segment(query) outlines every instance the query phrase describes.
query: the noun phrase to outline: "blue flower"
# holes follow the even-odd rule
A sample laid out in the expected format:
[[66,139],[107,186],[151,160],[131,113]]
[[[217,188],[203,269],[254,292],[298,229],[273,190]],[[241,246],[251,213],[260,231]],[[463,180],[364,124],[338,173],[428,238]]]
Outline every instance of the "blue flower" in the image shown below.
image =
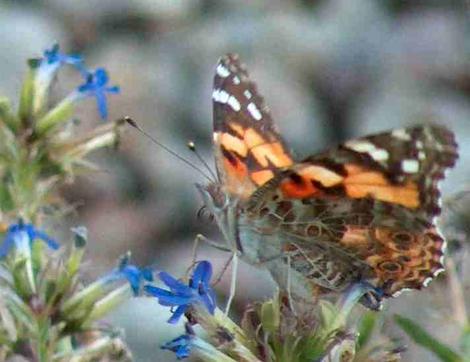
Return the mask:
[[135,296],[138,296],[141,286],[144,281],[153,281],[153,274],[151,269],[147,268],[139,268],[136,266],[129,263],[130,258],[127,256],[121,260],[121,264],[102,279],[107,283],[108,283],[123,279],[126,279],[129,283]]
[[33,242],[37,239],[44,241],[48,247],[55,250],[59,248],[59,244],[44,232],[35,228],[34,224],[26,224],[21,221],[16,224],[11,224],[8,228],[6,235],[2,244],[0,247],[0,258],[5,257],[13,247],[19,250],[30,252]]
[[107,119],[107,104],[106,93],[113,94],[119,93],[120,89],[118,86],[108,86],[109,77],[105,69],[101,68],[97,68],[94,73],[89,71],[86,76],[86,82],[78,87],[77,89],[80,97],[95,97],[97,102],[98,110],[102,119]]
[[184,334],[161,346],[161,350],[162,349],[170,350],[176,354],[177,359],[183,359],[189,356],[192,345],[192,340],[194,337],[188,334]]
[[83,62],[82,57],[75,55],[67,55],[60,53],[58,44],[54,44],[52,48],[44,51],[44,57],[41,61],[41,65],[43,64],[54,65],[58,67],[63,66],[61,65],[68,64],[73,65],[81,69]]
[[50,50],[44,50],[44,57],[40,59],[39,66],[37,70],[37,79],[38,85],[42,90],[48,87],[58,69],[65,64],[71,65],[77,68],[79,71],[84,72],[83,60],[80,56],[74,55],[68,55],[64,54],[59,51],[59,45],[55,44]]
[[212,275],[212,265],[207,261],[200,261],[193,273],[188,285],[174,278],[166,272],[160,272],[159,277],[170,290],[163,289],[149,285],[144,287],[148,293],[158,298],[159,304],[166,306],[176,307],[171,318],[167,322],[172,324],[176,323],[192,303],[202,303],[212,315],[215,309],[215,297],[214,292],[209,283]]

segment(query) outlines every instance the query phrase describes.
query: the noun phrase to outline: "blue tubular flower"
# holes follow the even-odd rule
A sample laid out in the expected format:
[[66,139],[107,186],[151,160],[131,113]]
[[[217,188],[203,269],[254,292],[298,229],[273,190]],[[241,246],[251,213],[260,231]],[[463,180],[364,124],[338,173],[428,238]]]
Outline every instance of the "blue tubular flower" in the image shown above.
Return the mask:
[[44,57],[40,59],[39,66],[37,70],[37,83],[40,89],[44,89],[48,87],[55,74],[60,67],[66,64],[72,65],[82,72],[84,71],[83,62],[82,57],[75,55],[68,55],[64,54],[59,51],[59,45],[55,44],[50,50],[44,50]]
[[65,64],[69,64],[75,66],[80,69],[81,69],[83,62],[81,57],[76,55],[66,55],[59,52],[59,44],[54,44],[52,48],[44,51],[44,57],[41,61],[41,65],[45,64],[52,65],[56,67],[59,67]]
[[171,318],[167,322],[172,324],[176,323],[185,312],[191,304],[200,303],[206,307],[209,313],[213,314],[215,309],[215,297],[214,292],[209,283],[212,275],[212,265],[207,261],[200,261],[195,269],[188,285],[174,278],[166,272],[160,272],[159,277],[171,290],[167,290],[148,285],[144,287],[148,293],[158,298],[159,304],[166,306],[176,307]]
[[108,84],[109,78],[106,70],[102,68],[97,68],[94,73],[89,72],[86,77],[86,82],[78,87],[79,98],[84,97],[90,97],[92,96],[96,98],[98,108],[100,115],[102,119],[107,119],[107,104],[106,93],[115,94],[119,93],[120,90],[118,86],[113,86],[109,87]]
[[42,112],[47,105],[47,97],[49,88],[52,81],[59,68],[66,64],[72,65],[79,70],[82,74],[85,72],[83,62],[81,57],[74,55],[68,55],[64,54],[59,51],[59,45],[55,44],[51,49],[44,51],[43,58],[34,61],[30,64],[37,64],[33,67],[35,71],[34,82],[34,89],[33,112]]
[[193,336],[186,334],[184,334],[161,346],[161,349],[169,350],[175,353],[178,360],[186,358],[189,356],[191,349]]
[[129,263],[130,258],[127,256],[122,259],[122,260],[118,268],[115,269],[109,274],[104,277],[104,281],[107,283],[112,282],[123,279],[126,279],[129,283],[135,296],[138,296],[143,281],[153,281],[153,275],[152,271],[148,268],[139,268],[136,266]]
[[20,221],[19,223],[10,225],[8,229],[2,245],[0,247],[0,258],[4,257],[9,253],[12,248],[22,251],[30,252],[33,242],[37,239],[44,241],[48,247],[55,250],[59,248],[59,244],[44,232],[35,228],[35,226],[31,224],[25,224]]

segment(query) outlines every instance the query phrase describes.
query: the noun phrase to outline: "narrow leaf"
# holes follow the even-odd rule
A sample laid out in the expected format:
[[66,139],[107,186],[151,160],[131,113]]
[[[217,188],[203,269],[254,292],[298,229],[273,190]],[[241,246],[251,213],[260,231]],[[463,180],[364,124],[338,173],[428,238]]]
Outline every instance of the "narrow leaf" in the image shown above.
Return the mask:
[[410,319],[399,315],[395,315],[394,319],[401,328],[414,342],[432,352],[442,361],[447,362],[464,362],[463,358],[456,353],[451,348],[440,342],[429,334],[420,326]]

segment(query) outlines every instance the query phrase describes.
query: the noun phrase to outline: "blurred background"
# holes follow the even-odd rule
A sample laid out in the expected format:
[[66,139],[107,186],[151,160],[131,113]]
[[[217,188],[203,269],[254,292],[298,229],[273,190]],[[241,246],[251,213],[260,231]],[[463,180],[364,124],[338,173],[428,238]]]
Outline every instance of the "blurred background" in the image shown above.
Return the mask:
[[[468,187],[470,169],[470,1],[416,0],[412,1],[374,0],[132,0],[76,1],[72,0],[4,1],[0,2],[0,95],[13,96],[17,95],[25,70],[25,58],[39,55],[57,41],[64,52],[83,54],[89,67],[103,66],[111,73],[111,83],[121,85],[121,96],[110,96],[110,120],[129,114],[150,133],[185,157],[195,160],[186,147],[187,140],[193,140],[206,160],[213,164],[211,144],[212,121],[211,88],[216,61],[226,52],[239,53],[257,82],[285,138],[299,158],[349,138],[372,132],[429,121],[445,124],[456,132],[461,152],[460,161],[442,187],[447,197]],[[83,224],[88,227],[90,236],[89,265],[85,273],[90,280],[113,267],[118,257],[128,250],[132,250],[134,262],[143,265],[152,264],[180,276],[190,264],[194,237],[198,232],[220,241],[216,225],[195,215],[202,204],[193,184],[202,181],[201,176],[130,128],[123,136],[119,149],[102,152],[94,160],[101,168],[100,172],[79,177],[74,184],[63,190],[64,197],[75,207],[69,225]],[[165,326],[169,312],[150,299],[135,299],[120,309],[110,321],[122,327],[137,361],[166,361],[175,358],[169,353],[158,350],[161,343],[182,332],[182,328]],[[413,318],[446,343],[455,347],[458,334],[451,311],[452,298],[442,277],[424,291],[407,294],[388,302],[387,314],[398,312]],[[234,315],[249,301],[271,295],[272,285],[266,275],[242,264]],[[80,105],[81,127],[85,130],[100,122],[93,101]],[[462,275],[470,276],[468,246],[455,242],[453,247]],[[202,246],[198,256],[212,260],[219,271],[229,255]],[[434,356],[410,343],[404,361],[435,361]],[[76,84],[60,74],[55,93],[65,94]],[[217,287],[221,301],[227,292],[230,277],[229,272]],[[390,324],[384,326],[391,336],[403,336]]]

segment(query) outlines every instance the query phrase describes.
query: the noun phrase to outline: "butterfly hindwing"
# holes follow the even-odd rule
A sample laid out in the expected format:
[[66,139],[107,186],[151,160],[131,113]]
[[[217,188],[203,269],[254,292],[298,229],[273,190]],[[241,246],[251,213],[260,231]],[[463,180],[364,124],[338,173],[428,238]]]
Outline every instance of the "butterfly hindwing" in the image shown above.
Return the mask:
[[248,197],[255,189],[273,178],[277,170],[292,164],[292,158],[273,122],[269,111],[264,102],[263,97],[258,93],[255,83],[251,82],[244,66],[240,63],[237,55],[229,54],[220,60],[217,66],[212,97],[213,101],[214,131],[214,141],[217,170],[226,192],[244,198]]

